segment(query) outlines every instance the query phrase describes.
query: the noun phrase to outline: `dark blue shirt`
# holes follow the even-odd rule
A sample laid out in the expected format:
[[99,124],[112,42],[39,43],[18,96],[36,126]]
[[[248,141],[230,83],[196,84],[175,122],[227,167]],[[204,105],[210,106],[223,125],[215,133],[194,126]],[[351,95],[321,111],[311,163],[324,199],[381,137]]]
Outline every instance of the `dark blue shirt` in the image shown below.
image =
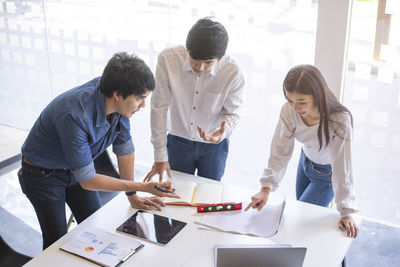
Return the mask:
[[113,152],[118,155],[125,155],[134,152],[134,147],[130,133],[130,126],[129,119],[117,113],[112,114],[111,122],[107,121],[105,106],[105,96],[99,91],[100,76],[82,85],[65,92],[54,99],[42,112],[32,128],[22,148],[22,153],[25,158],[34,164],[41,167],[51,169],[70,169],[78,182],[84,182],[93,178],[95,174],[93,159],[104,151],[109,145],[113,144]]

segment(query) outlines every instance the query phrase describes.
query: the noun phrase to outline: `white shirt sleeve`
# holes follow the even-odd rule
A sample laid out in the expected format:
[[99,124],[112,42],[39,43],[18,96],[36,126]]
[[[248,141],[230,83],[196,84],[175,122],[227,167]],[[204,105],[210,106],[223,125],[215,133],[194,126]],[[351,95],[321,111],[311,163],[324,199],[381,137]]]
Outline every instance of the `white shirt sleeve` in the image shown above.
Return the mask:
[[264,169],[262,177],[260,180],[262,187],[269,187],[273,192],[277,189],[284,176],[288,163],[292,155],[294,147],[295,139],[295,125],[293,121],[292,115],[290,112],[290,106],[284,105],[281,110],[280,116],[275,132],[273,139],[271,143],[270,156],[268,162],[268,168]]
[[154,162],[161,162],[168,161],[168,157],[166,145],[167,145],[167,115],[171,102],[171,92],[167,70],[164,58],[163,58],[161,54],[158,58],[158,63],[157,63],[155,79],[156,86],[151,98],[151,114],[150,118],[151,124],[151,141],[153,145],[154,149]]
[[334,131],[333,149],[334,155],[332,166],[332,183],[335,196],[335,201],[337,209],[342,217],[347,216],[358,211],[358,207],[355,196],[352,163],[351,143],[352,139],[352,130],[350,115],[346,114],[343,116],[338,116],[339,122],[345,127],[334,127],[338,130]]
[[231,88],[229,88],[229,92],[225,101],[222,108],[222,120],[226,120],[225,130],[222,136],[221,141],[225,138],[229,138],[236,127],[240,119],[240,113],[243,103],[245,89],[244,88],[245,82],[244,77],[239,68],[232,76],[231,82],[226,86]]

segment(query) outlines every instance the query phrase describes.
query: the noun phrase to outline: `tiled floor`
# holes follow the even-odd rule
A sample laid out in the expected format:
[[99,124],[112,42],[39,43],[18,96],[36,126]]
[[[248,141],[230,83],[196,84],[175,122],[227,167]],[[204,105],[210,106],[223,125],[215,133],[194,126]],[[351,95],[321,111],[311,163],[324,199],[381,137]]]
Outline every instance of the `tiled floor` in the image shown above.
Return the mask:
[[20,153],[21,144],[22,144],[26,137],[28,133],[28,131],[26,130],[22,130],[12,127],[7,126],[2,124],[0,124],[0,145],[1,149],[0,156],[0,162],[2,162]]
[[41,232],[39,224],[33,207],[23,193],[21,189],[18,181],[17,172],[20,165],[19,163],[14,165],[15,169],[9,173],[5,174],[0,177],[0,185],[1,189],[0,200],[0,206],[7,210],[9,212],[23,221],[34,229],[40,233]]

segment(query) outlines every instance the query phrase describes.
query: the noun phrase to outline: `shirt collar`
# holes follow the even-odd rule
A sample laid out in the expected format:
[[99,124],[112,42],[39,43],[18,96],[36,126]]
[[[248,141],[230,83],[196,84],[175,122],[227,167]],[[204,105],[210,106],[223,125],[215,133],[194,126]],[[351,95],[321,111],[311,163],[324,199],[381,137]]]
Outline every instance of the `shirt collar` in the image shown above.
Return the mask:
[[[192,69],[190,65],[189,57],[190,57],[188,52],[187,51],[186,56],[183,66],[182,70],[185,71],[191,72],[195,74],[196,74]],[[205,74],[211,74],[212,76],[216,76],[220,60],[218,60],[218,61],[208,73]]]
[[105,95],[102,93],[100,91],[99,86],[96,90],[96,127],[99,127],[104,125],[107,123],[106,116],[105,99]]

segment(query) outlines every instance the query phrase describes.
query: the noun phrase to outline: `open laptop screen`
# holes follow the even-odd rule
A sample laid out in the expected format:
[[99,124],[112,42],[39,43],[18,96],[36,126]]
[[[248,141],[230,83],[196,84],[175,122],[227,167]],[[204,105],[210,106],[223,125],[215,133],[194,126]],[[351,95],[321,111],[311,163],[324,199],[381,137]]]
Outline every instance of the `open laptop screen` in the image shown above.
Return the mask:
[[244,266],[261,267],[302,267],[305,258],[306,248],[302,247],[295,247],[281,246],[275,247],[258,245],[260,246],[225,246],[221,245],[215,247],[216,259],[216,267],[240,267]]

